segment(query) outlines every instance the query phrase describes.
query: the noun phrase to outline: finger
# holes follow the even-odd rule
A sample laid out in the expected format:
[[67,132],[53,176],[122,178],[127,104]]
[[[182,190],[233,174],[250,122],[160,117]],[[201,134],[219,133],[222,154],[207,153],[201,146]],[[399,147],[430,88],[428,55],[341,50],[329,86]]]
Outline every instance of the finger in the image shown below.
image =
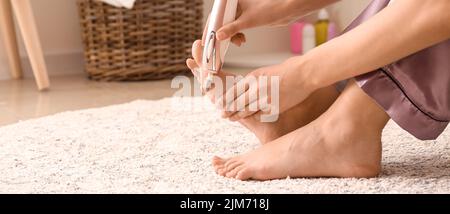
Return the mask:
[[254,114],[248,117],[251,117],[256,120],[262,122],[262,118],[264,115],[268,115],[268,113],[263,111],[259,111]]
[[271,111],[271,107],[270,98],[267,96],[260,98],[258,104],[258,109],[265,113]]
[[240,120],[248,118],[254,115],[259,112],[259,110],[253,111],[255,110],[244,110],[246,111],[241,111],[236,114],[237,119]]
[[207,33],[208,27],[210,20],[210,16],[209,14],[205,25],[205,26],[202,37],[201,44],[203,46],[205,46],[205,44]]
[[249,87],[249,90],[248,90],[237,99],[236,98],[237,103],[237,107],[236,111],[243,111],[248,108],[248,109],[252,110],[249,108],[254,108],[254,110],[257,110],[258,106],[257,107],[258,95],[258,89],[257,85],[252,86],[254,87]]
[[226,118],[230,116],[231,116],[232,112],[236,112],[235,111],[234,101],[248,90],[248,86],[247,81],[245,78],[239,81],[232,87],[220,98],[219,98],[217,104],[216,102],[216,107],[219,109],[223,110],[223,117]]
[[225,101],[225,107],[235,107],[231,105],[234,104],[236,99],[237,99],[241,96],[246,93],[249,88],[248,82],[246,78],[245,78],[240,81],[236,83],[234,87],[230,90],[229,89],[225,95],[226,100]]
[[[268,98],[267,97],[263,98],[259,98],[255,100],[245,107],[245,109],[231,113],[231,116],[229,116],[229,120],[233,122],[255,116],[257,114],[264,113],[266,113],[264,112],[271,108],[268,108],[269,104],[267,104],[267,102]],[[228,115],[225,115],[225,119],[226,117]]]
[[[224,115],[229,116],[241,111],[245,111],[247,107],[248,109],[254,111],[258,110],[257,102],[258,98],[258,90],[259,92],[258,83],[253,81],[252,76],[246,76],[245,81],[241,81],[243,82],[237,84],[245,84],[245,86],[240,85],[242,86],[237,85],[237,87],[245,87],[245,90],[240,90],[244,92],[245,93],[237,93],[236,98],[229,103],[228,104],[224,109],[228,112]],[[252,106],[249,105],[253,103],[257,104],[255,105],[257,106],[251,105]]]
[[244,24],[241,20],[242,19],[239,19],[235,21],[223,26],[222,29],[221,27],[217,33],[217,39],[220,41],[222,41],[230,38],[238,33],[242,30],[243,30],[245,25]]
[[[261,122],[269,122],[271,121],[273,122],[277,121],[277,119],[273,120],[269,118],[272,117],[279,117],[279,115],[279,114],[273,111],[273,109],[272,105],[268,102],[269,98],[267,97],[265,98],[261,98],[263,99],[259,100],[259,107],[260,111],[250,116],[253,118]],[[264,121],[263,121],[263,117],[265,117],[266,118],[266,121]],[[269,121],[267,121],[268,120],[271,120]],[[278,116],[276,116],[277,114]]]
[[219,93],[217,96],[218,98],[215,103],[217,108],[217,109],[222,110],[224,109],[226,102],[225,104],[226,97],[226,93],[234,90],[235,84],[244,79],[244,77],[239,75],[237,76],[231,73],[220,71],[218,75],[223,81],[224,79],[223,86],[222,90],[220,95]]
[[229,116],[231,121],[235,121],[240,120],[252,115],[258,111],[258,95],[257,91],[258,91],[257,87],[250,87],[250,89],[240,96],[234,101],[236,102],[230,105],[236,107],[232,111],[227,112],[227,114],[232,116]]

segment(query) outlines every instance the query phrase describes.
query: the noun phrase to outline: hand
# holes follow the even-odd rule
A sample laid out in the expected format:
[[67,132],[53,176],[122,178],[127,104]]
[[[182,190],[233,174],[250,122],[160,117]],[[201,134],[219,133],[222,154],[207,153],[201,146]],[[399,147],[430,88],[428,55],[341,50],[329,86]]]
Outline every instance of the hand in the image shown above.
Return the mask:
[[[192,52],[192,59],[187,59],[186,63],[187,65],[194,75],[195,78],[202,84],[204,83],[200,82],[206,78],[206,72],[201,72],[202,60],[203,48],[199,39],[193,43]],[[210,98],[213,103],[215,103],[215,97],[222,97],[227,90],[226,86],[227,87],[232,87],[234,84],[226,84],[226,79],[236,77],[232,74],[222,70],[216,74],[213,80],[215,84],[212,84],[212,88],[204,93]]]
[[315,86],[314,82],[309,80],[309,74],[313,73],[306,70],[302,70],[303,61],[301,57],[294,57],[281,64],[273,66],[258,69],[252,72],[232,87],[220,98],[216,101],[216,106],[223,111],[223,117],[228,118],[233,121],[244,119],[262,111],[268,115],[278,115],[301,103],[319,87]]
[[[217,39],[221,41],[227,39],[231,39],[231,42],[238,46],[240,46],[246,42],[246,38],[244,34],[239,32],[243,30],[260,26],[271,25],[282,25],[287,24],[295,18],[294,14],[296,10],[293,5],[295,1],[290,1],[282,0],[284,1],[264,0],[239,0],[238,5],[237,18],[235,21],[224,26],[217,32]],[[206,27],[202,40],[202,44],[204,45],[206,34]],[[296,14],[300,16],[305,14]],[[209,22],[209,17],[207,22]]]
[[[239,33],[244,30],[261,26],[281,26],[289,24],[291,22],[296,20],[300,17],[304,16],[313,11],[335,2],[339,0],[238,0],[238,4],[237,19],[234,21],[222,27],[217,33],[217,39],[220,41],[228,39],[231,39],[231,42],[239,46],[246,42],[245,34]],[[204,33],[202,41],[204,45],[206,35]]]

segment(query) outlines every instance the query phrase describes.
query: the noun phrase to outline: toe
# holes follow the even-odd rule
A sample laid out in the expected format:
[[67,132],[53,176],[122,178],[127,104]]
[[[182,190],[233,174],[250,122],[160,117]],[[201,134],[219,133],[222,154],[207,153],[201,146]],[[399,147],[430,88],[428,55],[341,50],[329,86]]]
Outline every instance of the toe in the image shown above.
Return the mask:
[[217,156],[215,156],[212,160],[212,164],[215,166],[219,165],[223,165],[225,162],[225,160],[224,159]]
[[248,168],[244,168],[238,172],[235,178],[239,180],[243,181],[251,179],[252,175],[251,170],[248,169]]
[[236,122],[240,120],[241,118],[238,113],[233,114],[230,118],[229,116],[229,119],[231,122]]
[[186,64],[189,68],[190,69],[192,70],[197,68],[199,67],[197,63],[196,64],[195,60],[191,59],[187,59],[186,62]]
[[215,167],[215,170],[216,174],[220,174],[218,175],[222,174],[220,172],[225,168],[222,166],[218,167]]
[[219,174],[220,174],[220,171],[225,168],[224,164],[225,164],[227,160],[224,159],[216,156],[212,159],[212,164],[214,168],[216,173]]
[[225,167],[218,169],[218,174],[222,176],[226,176],[226,174],[227,172]]
[[239,171],[240,172],[243,168],[244,170],[244,166],[242,165],[241,165],[237,167],[231,171],[229,171],[226,175],[226,177],[231,178],[236,178],[236,177]]
[[244,164],[242,163],[244,162],[238,161],[237,161],[233,163],[228,165],[229,166],[226,166],[227,173],[228,172],[230,172],[236,168]]
[[197,64],[197,65],[201,65],[202,61],[201,63],[203,53],[203,49],[201,43],[201,42],[202,41],[198,40],[194,42],[192,49],[192,54],[194,59]]
[[226,162],[224,165],[228,170],[229,166],[233,165],[237,162],[239,162],[239,159],[237,158],[233,158],[227,161]]

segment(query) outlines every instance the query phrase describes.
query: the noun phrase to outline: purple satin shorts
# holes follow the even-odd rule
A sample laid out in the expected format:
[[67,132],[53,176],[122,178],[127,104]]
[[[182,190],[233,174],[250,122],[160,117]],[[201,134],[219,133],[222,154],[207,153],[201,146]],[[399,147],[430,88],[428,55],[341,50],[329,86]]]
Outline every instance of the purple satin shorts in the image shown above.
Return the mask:
[[[372,72],[356,77],[357,83],[369,96],[375,100],[398,125],[419,139],[426,140],[436,139],[446,128],[450,120],[450,40],[446,41],[426,49]],[[356,27],[380,11],[388,5],[389,0],[374,0],[362,14],[348,27],[347,31]]]

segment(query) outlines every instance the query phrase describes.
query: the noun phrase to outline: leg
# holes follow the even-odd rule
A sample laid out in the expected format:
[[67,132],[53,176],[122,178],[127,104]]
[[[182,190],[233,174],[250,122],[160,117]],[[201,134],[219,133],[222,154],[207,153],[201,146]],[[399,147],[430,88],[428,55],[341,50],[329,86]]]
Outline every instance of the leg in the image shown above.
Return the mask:
[[[238,121],[244,126],[256,135],[260,141],[260,142],[264,144],[272,141],[292,131],[309,123],[314,120],[327,110],[338,97],[338,91],[333,87],[328,87],[323,89],[319,90],[302,103],[287,111],[280,115],[279,120],[273,123],[261,123],[260,118],[256,116],[248,118]],[[202,50],[200,41],[196,41],[193,46],[193,54],[194,60],[191,59],[187,60],[187,65],[194,71],[201,63]],[[227,76],[233,76],[233,74],[225,72],[221,72],[218,76],[223,83],[224,84],[219,84],[225,86],[225,80]],[[214,102],[215,89],[209,91],[208,95]],[[198,75],[195,72],[194,75]]]
[[278,139],[273,142],[247,154],[226,160],[216,157],[213,161],[216,171],[224,176],[245,180],[251,179],[264,180],[292,177],[373,177],[379,174],[381,166],[381,137],[382,131],[389,118],[385,112],[352,81],[343,93],[327,112],[308,125]]
[[21,60],[20,59],[17,43],[17,38],[16,36],[12,13],[10,0],[0,0],[0,25],[3,29],[0,29],[1,35],[3,38],[8,62],[11,70],[11,74],[14,79],[20,79],[22,76]]
[[29,0],[14,0],[10,3],[12,3],[13,9],[15,13],[24,41],[30,60],[39,90],[43,90],[49,88],[49,81],[43,53],[39,39],[38,31],[36,26],[32,9]]

